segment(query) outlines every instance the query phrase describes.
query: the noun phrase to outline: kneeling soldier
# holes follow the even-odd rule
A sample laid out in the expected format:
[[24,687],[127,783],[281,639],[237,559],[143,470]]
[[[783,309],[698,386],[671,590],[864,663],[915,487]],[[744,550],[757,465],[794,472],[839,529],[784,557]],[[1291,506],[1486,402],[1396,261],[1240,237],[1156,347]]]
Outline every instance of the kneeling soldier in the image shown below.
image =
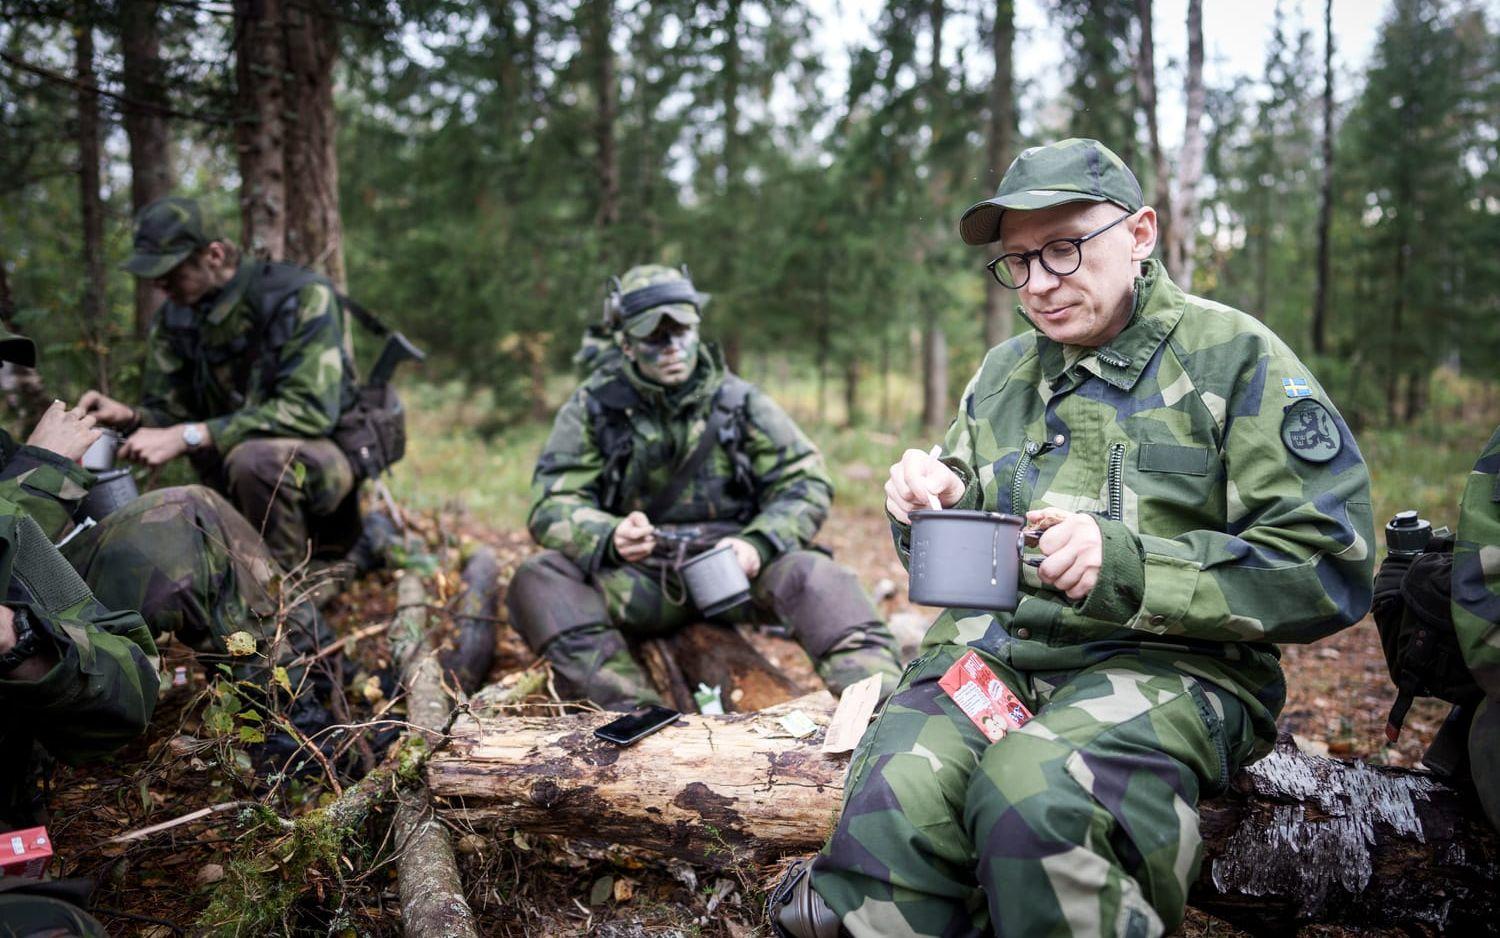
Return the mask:
[[883,674],[882,695],[891,691],[900,672],[891,635],[851,571],[808,546],[827,515],[833,491],[817,448],[766,394],[728,371],[716,346],[700,344],[698,311],[705,301],[683,272],[648,264],[626,272],[615,302],[625,361],[596,370],[561,409],[535,472],[529,530],[545,551],[521,565],[506,598],[512,622],[534,650],[547,657],[565,691],[617,710],[660,701],[645,673],[629,652],[624,636],[645,637],[669,633],[705,616],[680,590],[673,564],[656,558],[690,535],[706,546],[728,544],[752,584],[751,602],[710,618],[728,622],[775,617],[792,629],[833,694],[872,674]]

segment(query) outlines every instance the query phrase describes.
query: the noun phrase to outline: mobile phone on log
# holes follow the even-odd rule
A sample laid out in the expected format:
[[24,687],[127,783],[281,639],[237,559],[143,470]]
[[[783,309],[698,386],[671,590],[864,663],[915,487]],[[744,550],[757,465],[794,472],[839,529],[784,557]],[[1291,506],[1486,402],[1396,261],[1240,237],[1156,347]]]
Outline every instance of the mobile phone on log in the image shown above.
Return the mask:
[[681,712],[659,705],[650,705],[631,712],[596,729],[593,734],[599,738],[621,746],[628,746],[674,722],[680,718]]

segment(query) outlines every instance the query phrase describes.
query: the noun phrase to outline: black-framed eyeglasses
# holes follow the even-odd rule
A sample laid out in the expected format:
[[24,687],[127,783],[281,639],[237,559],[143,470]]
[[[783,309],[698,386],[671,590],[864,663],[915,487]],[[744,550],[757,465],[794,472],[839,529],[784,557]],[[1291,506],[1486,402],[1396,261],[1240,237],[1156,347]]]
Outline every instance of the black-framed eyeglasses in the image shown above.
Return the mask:
[[1080,237],[1055,239],[1046,243],[1039,250],[1004,254],[989,262],[985,267],[999,284],[1009,289],[1018,289],[1029,280],[1031,260],[1036,258],[1046,270],[1055,276],[1062,277],[1075,273],[1081,265],[1082,244],[1112,228],[1135,213],[1128,212],[1103,226]]

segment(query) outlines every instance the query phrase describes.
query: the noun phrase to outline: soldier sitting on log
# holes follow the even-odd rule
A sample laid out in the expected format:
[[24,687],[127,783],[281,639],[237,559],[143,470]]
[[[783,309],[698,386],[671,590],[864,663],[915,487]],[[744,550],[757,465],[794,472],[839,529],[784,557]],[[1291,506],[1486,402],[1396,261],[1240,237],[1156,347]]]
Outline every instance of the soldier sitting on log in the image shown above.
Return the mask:
[[562,407],[536,468],[528,529],[545,550],[522,564],[506,597],[512,623],[535,651],[549,659],[563,691],[618,710],[661,701],[625,638],[665,635],[705,616],[685,592],[676,568],[684,556],[726,544],[752,584],[751,601],[708,618],[723,622],[777,618],[790,627],[833,694],[870,675],[882,675],[882,695],[891,691],[900,672],[892,637],[853,572],[808,546],[827,515],[833,488],[816,447],[765,393],[727,370],[717,347],[699,341],[699,312],[706,299],[683,272],[650,264],[627,271],[612,298],[624,358],[597,369]]
[[[1097,141],[1074,139],[1025,151],[1007,170],[995,196],[966,210],[958,227],[968,244],[1002,243],[989,271],[1018,298],[1033,329],[989,351],[937,456],[913,447],[893,468],[885,489],[898,554],[910,562],[910,512],[931,505],[1014,513],[1041,527],[1039,568],[1026,567],[1015,612],[948,609],[930,627],[918,657],[853,756],[839,825],[813,865],[797,867],[772,899],[772,921],[790,936],[1042,934],[1160,935],[1178,927],[1202,854],[1197,805],[1243,765],[1270,752],[1286,688],[1275,642],[1311,642],[1359,621],[1369,608],[1374,553],[1368,472],[1348,428],[1308,370],[1282,341],[1249,315],[1185,293],[1151,257],[1157,238],[1156,216],[1124,162]],[[1035,716],[993,743],[943,688],[944,677],[972,652]]]

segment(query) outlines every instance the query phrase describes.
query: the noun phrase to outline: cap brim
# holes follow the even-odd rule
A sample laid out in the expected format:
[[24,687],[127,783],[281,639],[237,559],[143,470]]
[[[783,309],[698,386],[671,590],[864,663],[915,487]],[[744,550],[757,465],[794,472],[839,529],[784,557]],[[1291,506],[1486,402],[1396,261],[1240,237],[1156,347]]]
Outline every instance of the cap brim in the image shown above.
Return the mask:
[[35,343],[29,338],[16,335],[7,335],[0,339],[0,361],[15,363],[27,367],[34,368],[37,360]]
[[663,317],[668,317],[683,325],[697,325],[700,321],[700,316],[691,305],[678,303],[655,307],[639,314],[628,322],[625,327],[625,332],[632,337],[641,338],[648,336],[658,328]]
[[1110,200],[1103,196],[1067,190],[1049,189],[1036,189],[1012,193],[980,202],[967,209],[961,217],[959,225],[960,235],[965,242],[972,245],[988,244],[1000,240],[1000,225],[1005,210],[1031,211],[1079,201],[1105,202]]
[[146,279],[154,279],[165,275],[188,258],[193,253],[191,249],[185,251],[167,254],[134,254],[121,268],[138,277]]

